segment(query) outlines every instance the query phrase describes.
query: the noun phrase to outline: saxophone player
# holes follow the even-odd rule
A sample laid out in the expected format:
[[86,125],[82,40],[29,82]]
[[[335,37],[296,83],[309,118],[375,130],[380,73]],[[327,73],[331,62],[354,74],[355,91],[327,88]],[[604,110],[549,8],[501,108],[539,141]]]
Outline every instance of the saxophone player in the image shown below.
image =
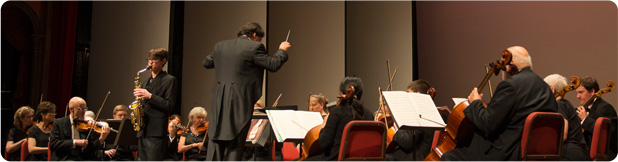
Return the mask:
[[162,70],[163,66],[167,63],[168,51],[163,48],[154,48],[149,51],[148,56],[148,66],[151,66],[151,76],[143,83],[141,88],[135,88],[133,94],[137,99],[142,100],[143,126],[136,135],[139,139],[138,144],[138,151],[139,159],[143,161],[163,161],[167,145],[167,128],[168,122],[167,118],[171,115],[175,104],[177,93],[177,79],[171,75]]

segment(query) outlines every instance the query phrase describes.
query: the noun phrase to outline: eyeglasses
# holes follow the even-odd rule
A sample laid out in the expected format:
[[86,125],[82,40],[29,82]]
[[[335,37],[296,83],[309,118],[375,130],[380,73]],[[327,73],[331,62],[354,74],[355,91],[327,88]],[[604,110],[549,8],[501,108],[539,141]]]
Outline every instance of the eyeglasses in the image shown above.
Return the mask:
[[157,62],[160,60],[158,59],[146,59],[147,62]]
[[88,107],[83,108],[79,107],[75,108],[73,108],[79,110],[80,111],[84,110],[88,110]]

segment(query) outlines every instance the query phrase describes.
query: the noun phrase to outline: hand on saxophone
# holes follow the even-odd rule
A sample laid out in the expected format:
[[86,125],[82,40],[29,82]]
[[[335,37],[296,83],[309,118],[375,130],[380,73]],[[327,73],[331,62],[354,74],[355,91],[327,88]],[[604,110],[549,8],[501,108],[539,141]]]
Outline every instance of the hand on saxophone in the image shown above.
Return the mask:
[[142,88],[138,89],[134,89],[134,93],[133,93],[136,98],[137,96],[137,99],[150,99],[152,95],[149,91],[145,89],[141,89]]

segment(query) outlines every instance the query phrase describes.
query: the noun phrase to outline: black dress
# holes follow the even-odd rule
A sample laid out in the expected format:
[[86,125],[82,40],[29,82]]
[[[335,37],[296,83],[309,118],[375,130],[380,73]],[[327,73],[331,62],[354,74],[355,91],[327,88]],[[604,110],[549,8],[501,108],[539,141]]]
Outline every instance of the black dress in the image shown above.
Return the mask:
[[[205,161],[207,152],[206,147],[207,149],[206,144],[208,143],[205,143],[202,148],[202,152],[199,152],[198,148],[192,148],[188,150],[184,153],[185,159],[187,161]],[[198,135],[196,135],[189,131],[190,132],[185,132],[180,135],[185,138],[185,145],[188,145],[196,143],[200,143],[204,141],[205,133]],[[208,140],[208,138],[205,139]]]
[[[34,138],[36,141],[36,147],[48,147],[49,137],[50,134],[49,133],[45,133],[37,126],[32,126],[29,130],[28,138]],[[31,161],[47,161],[48,157],[47,156],[47,152],[39,154],[29,154],[28,160]]]
[[[8,137],[7,138],[7,142],[10,141],[17,142],[21,140],[26,138],[28,136],[26,132],[22,131],[21,129],[15,128],[11,128],[9,131]],[[9,161],[20,161],[21,147],[20,145],[20,149],[19,149],[14,152],[10,154],[10,158]]]

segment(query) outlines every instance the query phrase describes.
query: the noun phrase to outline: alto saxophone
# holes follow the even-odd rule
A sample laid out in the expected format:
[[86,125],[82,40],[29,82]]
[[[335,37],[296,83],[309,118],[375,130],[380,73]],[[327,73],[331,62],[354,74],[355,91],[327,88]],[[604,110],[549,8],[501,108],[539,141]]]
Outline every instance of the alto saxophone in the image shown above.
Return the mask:
[[[140,131],[141,127],[143,127],[144,126],[142,116],[143,118],[142,102],[143,100],[136,97],[135,101],[131,102],[130,108],[132,111],[130,115],[133,126],[135,131]],[[147,67],[137,72],[137,75],[134,82],[135,84],[135,89],[137,89],[141,88],[140,78],[140,74],[147,70],[151,70],[151,66],[147,66]]]

